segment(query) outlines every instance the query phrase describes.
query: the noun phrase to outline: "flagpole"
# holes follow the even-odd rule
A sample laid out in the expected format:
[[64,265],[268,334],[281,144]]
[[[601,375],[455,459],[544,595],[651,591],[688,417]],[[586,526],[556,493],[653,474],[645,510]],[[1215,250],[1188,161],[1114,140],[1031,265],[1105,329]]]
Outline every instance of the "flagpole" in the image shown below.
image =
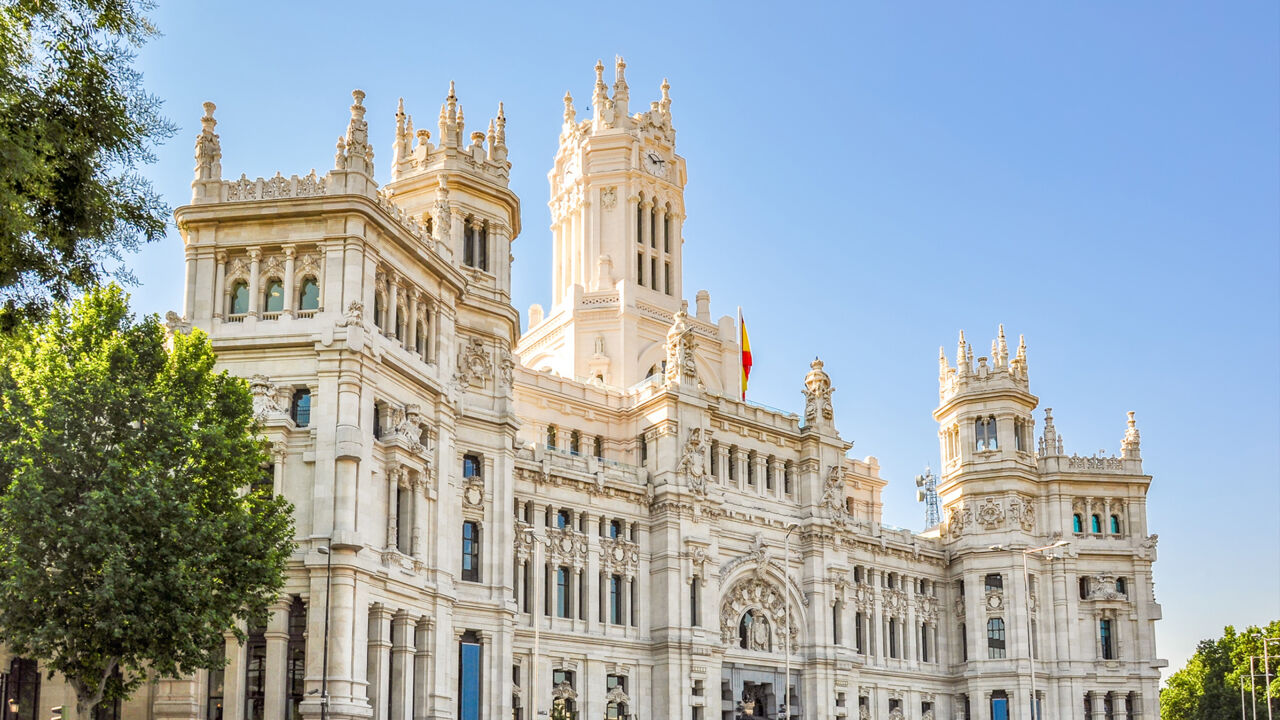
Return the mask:
[[739,350],[738,354],[739,360],[740,399],[745,403],[745,394],[746,390],[744,381],[745,367],[743,363],[744,355],[742,343],[743,335],[743,322],[741,306],[737,306],[738,316],[739,340]]

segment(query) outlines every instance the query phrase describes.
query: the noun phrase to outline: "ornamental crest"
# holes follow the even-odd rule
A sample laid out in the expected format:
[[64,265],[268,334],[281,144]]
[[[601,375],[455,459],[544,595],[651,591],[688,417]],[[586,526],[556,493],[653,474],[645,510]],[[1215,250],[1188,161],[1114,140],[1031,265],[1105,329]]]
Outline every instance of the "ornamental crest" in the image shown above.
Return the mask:
[[585,535],[576,532],[567,528],[550,528],[546,529],[548,553],[552,559],[567,562],[577,567],[585,565],[588,552],[587,544]]
[[990,498],[985,498],[982,502],[978,509],[977,516],[977,522],[983,526],[986,530],[993,530],[999,527],[1003,520],[1005,515],[998,502]]
[[701,428],[692,428],[682,451],[677,471],[687,478],[689,489],[700,495],[705,495],[707,491],[706,459],[707,441],[711,435],[711,431],[705,431]]
[[458,368],[454,378],[459,387],[465,390],[468,387],[483,388],[487,379],[492,375],[493,370],[492,363],[481,339],[472,337],[463,344],[458,357]]
[[639,555],[638,544],[621,538],[606,538],[600,538],[602,557],[602,564],[606,572],[620,571],[628,577],[633,577],[638,569]]

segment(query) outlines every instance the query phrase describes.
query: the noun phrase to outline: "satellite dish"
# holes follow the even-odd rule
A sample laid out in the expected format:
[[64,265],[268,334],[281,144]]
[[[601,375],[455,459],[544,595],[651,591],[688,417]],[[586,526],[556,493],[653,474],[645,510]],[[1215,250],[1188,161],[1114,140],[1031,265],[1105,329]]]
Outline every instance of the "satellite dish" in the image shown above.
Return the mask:
[[924,502],[925,498],[925,491],[922,489],[917,489],[916,496],[917,502]]

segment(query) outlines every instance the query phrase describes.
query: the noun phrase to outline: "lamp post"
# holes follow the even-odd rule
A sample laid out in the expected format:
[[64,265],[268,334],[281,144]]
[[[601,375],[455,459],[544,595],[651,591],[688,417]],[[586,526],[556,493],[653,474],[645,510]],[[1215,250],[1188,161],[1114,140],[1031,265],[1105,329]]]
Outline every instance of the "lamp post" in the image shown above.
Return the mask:
[[[1031,596],[1030,591],[1028,563],[1027,559],[1028,555],[1068,545],[1071,541],[1065,540],[1060,540],[1049,545],[1021,550],[1022,556],[1024,587],[1024,604],[1027,614],[1028,646],[1030,665],[1031,695],[1031,708],[1032,720],[1040,720],[1041,714],[1039,710],[1036,683],[1036,665],[1034,637],[1032,626],[1030,600]],[[1005,549],[1003,545],[994,545],[989,548],[995,550]]]
[[325,612],[322,653],[321,710],[321,720],[327,720],[329,702],[327,692],[329,641],[329,635],[331,595],[331,569],[332,553],[329,546],[319,546],[316,551],[326,556]]
[[1271,681],[1269,671],[1269,644],[1274,643],[1280,643],[1280,637],[1270,638],[1261,633],[1255,633],[1253,636],[1259,638],[1262,642],[1264,653],[1264,679],[1266,686],[1266,702],[1267,706],[1268,720],[1272,720],[1272,713],[1270,687]]
[[785,603],[785,630],[784,641],[785,663],[784,696],[784,720],[788,720],[791,716],[790,709],[790,690],[791,656],[790,640],[791,635],[790,596],[789,580],[790,572],[790,552],[789,539],[792,532],[799,528],[798,524],[792,522],[787,528],[784,538],[784,586],[783,590]]
[[[530,614],[534,632],[534,642],[530,672],[531,710],[531,720],[538,720],[539,716],[538,673],[538,663],[540,651],[540,631],[539,602],[541,595],[535,587],[533,594],[533,606]],[[533,566],[534,572],[530,574],[531,578],[537,576],[533,573],[538,572],[541,564],[538,558],[538,552],[543,542],[532,528],[523,528],[523,532],[527,534],[533,546]]]

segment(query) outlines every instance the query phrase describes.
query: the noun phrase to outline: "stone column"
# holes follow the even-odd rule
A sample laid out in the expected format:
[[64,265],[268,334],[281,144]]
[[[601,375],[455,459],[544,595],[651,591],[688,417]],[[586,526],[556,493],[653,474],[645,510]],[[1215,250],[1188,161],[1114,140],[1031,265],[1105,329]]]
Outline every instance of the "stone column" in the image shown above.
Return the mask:
[[771,470],[774,481],[774,487],[773,496],[781,500],[784,496],[785,480],[785,465],[783,461],[775,457],[771,466]]
[[438,363],[438,339],[440,332],[440,312],[434,301],[429,312],[430,320],[430,324],[427,329],[428,335],[426,346],[427,346],[427,361],[431,363]]
[[382,604],[374,604],[369,611],[368,670],[368,694],[374,720],[390,720],[387,712],[388,706],[394,704],[394,698],[389,698],[391,682],[392,622],[392,612]]
[[725,483],[728,475],[729,451],[728,447],[724,445],[718,445],[716,450],[717,454],[717,482]]
[[256,248],[249,250],[250,259],[249,308],[248,315],[254,317],[258,317],[261,304],[260,289],[260,267],[261,251]]
[[234,634],[229,631],[224,633],[225,649],[227,661],[224,674],[223,720],[241,720],[244,716],[244,710],[246,693],[245,680],[246,649],[236,638]]
[[1105,709],[1106,693],[1102,691],[1089,691],[1092,706],[1091,708],[1092,720],[1106,720]]
[[289,611],[291,606],[288,596],[284,596],[272,606],[265,633],[266,649],[264,712],[264,718],[284,718],[286,691],[286,671]]
[[391,683],[390,712],[390,720],[411,720],[410,710],[413,700],[413,668],[414,636],[415,628],[413,620],[407,613],[401,612],[392,619],[390,666]]
[[[655,244],[659,253],[665,252],[666,235],[664,223],[665,211],[665,207],[661,205],[656,205],[653,218],[656,231]],[[668,291],[664,282],[659,284],[659,290],[664,292]]]
[[427,477],[419,472],[411,485],[412,491],[412,523],[411,552],[415,562],[423,562],[425,553],[424,542],[428,532],[424,526],[427,514],[425,504],[425,494],[427,490]]
[[[291,317],[295,308],[297,297],[297,292],[295,286],[295,256],[296,252],[294,246],[286,246],[284,250],[286,259],[285,265],[284,288],[284,299],[282,316]],[[267,717],[272,717],[269,713]]]
[[418,314],[418,292],[408,288],[407,292],[408,306],[407,310],[408,314],[405,336],[402,340],[403,345],[410,353],[416,353],[416,345]]
[[[222,318],[227,307],[227,302],[225,285],[226,267],[227,255],[225,251],[220,250],[215,253],[216,264],[215,287],[215,297],[212,318]],[[194,318],[188,318],[189,321]]]
[[388,272],[388,296],[387,325],[383,330],[383,334],[388,337],[397,338],[396,332],[398,317],[398,285],[399,277],[393,273]]
[[398,549],[398,538],[399,534],[398,519],[398,501],[399,479],[404,469],[396,467],[386,469],[388,499],[387,504],[387,521],[386,550]]
[[651,246],[653,241],[652,234],[653,227],[652,220],[652,214],[653,202],[647,199],[640,203],[641,215],[642,221],[640,222],[641,238],[641,244],[648,250]]
[[429,631],[430,627],[428,619],[420,617],[414,628],[414,644],[412,686],[412,720],[428,720],[428,698],[429,694],[428,677],[428,670],[430,663]]
[[767,478],[766,473],[767,457],[758,454],[754,461],[754,475],[756,482],[756,491],[762,495],[767,494]]

